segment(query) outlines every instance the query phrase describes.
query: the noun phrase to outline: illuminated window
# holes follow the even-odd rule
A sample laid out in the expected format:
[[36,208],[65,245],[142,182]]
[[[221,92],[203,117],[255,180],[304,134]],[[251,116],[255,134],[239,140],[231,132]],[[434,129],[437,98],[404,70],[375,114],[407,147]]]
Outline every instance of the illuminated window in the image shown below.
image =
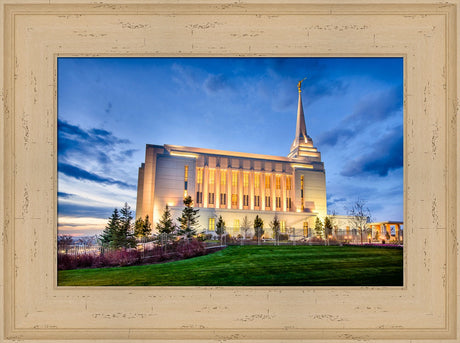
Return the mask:
[[208,231],[215,231],[215,218],[209,218],[208,223]]
[[235,219],[234,222],[234,226],[233,224],[234,229],[239,229],[240,227],[239,219]]
[[287,198],[286,199],[286,207],[288,210],[291,209],[292,205],[291,204],[291,198],[289,197]]
[[291,190],[291,176],[287,176],[286,179],[286,190]]
[[259,207],[260,205],[260,196],[254,196],[254,205],[255,207]]
[[220,178],[221,179],[220,182],[221,186],[225,186],[226,184],[226,171],[221,171]]
[[238,195],[236,194],[232,194],[232,197],[231,202],[232,206],[237,206],[238,199]]
[[286,231],[286,222],[284,221],[280,221],[280,231],[281,233],[285,233]]
[[243,185],[244,187],[248,187],[249,183],[249,175],[248,173],[244,173],[243,176]]
[[268,189],[270,188],[270,175],[265,175],[265,188]]
[[212,204],[210,205],[214,204],[215,196],[215,194],[213,193],[209,193],[208,200],[209,204]]
[[221,193],[220,196],[220,204],[222,205],[226,205],[226,195],[225,193]]
[[308,236],[308,223],[309,222],[305,221],[303,223],[303,236],[306,236],[304,237]]
[[210,169],[209,172],[209,182],[210,184],[214,184],[215,182],[215,171],[214,169]]
[[197,168],[197,182],[198,184],[202,184],[203,180],[203,168]]
[[281,208],[281,197],[276,197],[276,208]]
[[304,211],[304,200],[303,202],[304,196],[303,190],[304,186],[304,177],[305,176],[301,175],[301,190],[300,188],[301,194],[301,211]]
[[258,189],[260,188],[260,174],[255,174],[255,180],[254,178],[255,188]]
[[243,195],[243,206],[249,206],[249,195]]
[[276,181],[276,189],[281,189],[281,184],[280,179],[281,179],[280,175],[276,175],[275,179]]
[[184,197],[187,197],[188,193],[187,194],[188,182],[188,165],[185,165],[184,170]]
[[232,171],[232,186],[235,187],[237,186],[238,182],[238,172],[236,171]]
[[271,206],[270,201],[270,196],[265,196],[265,207],[268,208]]

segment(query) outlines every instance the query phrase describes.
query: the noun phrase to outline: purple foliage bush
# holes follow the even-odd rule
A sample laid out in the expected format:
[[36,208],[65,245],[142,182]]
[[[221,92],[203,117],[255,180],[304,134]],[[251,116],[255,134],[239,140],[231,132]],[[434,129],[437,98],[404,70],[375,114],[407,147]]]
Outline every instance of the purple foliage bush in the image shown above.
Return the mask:
[[156,246],[141,252],[135,249],[125,250],[108,250],[101,254],[90,253],[80,254],[72,254],[58,253],[57,260],[58,270],[64,270],[84,268],[95,268],[108,267],[127,266],[145,263],[156,263],[164,261],[178,260],[207,254],[206,253],[205,244],[195,239],[188,241],[181,240],[165,246]]

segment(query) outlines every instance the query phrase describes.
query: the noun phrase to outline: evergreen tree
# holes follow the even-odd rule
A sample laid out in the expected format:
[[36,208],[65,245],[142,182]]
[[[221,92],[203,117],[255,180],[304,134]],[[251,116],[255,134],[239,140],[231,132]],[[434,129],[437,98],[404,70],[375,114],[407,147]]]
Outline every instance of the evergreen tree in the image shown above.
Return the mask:
[[116,232],[114,243],[115,248],[133,248],[137,246],[136,241],[133,232],[133,222],[132,224],[133,217],[132,212],[128,204],[126,202],[124,206],[120,211],[120,215],[119,228]]
[[156,228],[160,236],[160,240],[163,242],[168,243],[170,239],[174,237],[175,232],[177,228],[175,224],[173,223],[171,213],[169,208],[167,204],[166,206],[162,216],[158,223],[157,222]]
[[323,232],[323,224],[318,216],[316,219],[315,226],[314,230],[315,230],[316,235],[321,237]]
[[117,209],[115,208],[111,216],[109,217],[108,222],[102,233],[99,237],[100,244],[105,248],[113,248],[113,242],[120,225],[120,217]]
[[277,215],[275,214],[273,221],[270,223],[270,227],[271,227],[273,234],[274,239],[275,237],[275,244],[279,244],[280,225],[280,222]]
[[219,236],[219,240],[220,240],[222,246],[222,237],[225,233],[226,227],[225,228],[225,223],[222,217],[223,216],[219,216],[218,220],[216,224],[216,232]]
[[179,229],[179,235],[183,236],[184,238],[189,239],[197,235],[196,227],[198,226],[198,220],[199,216],[198,214],[199,210],[192,207],[193,202],[191,196],[184,197],[184,201],[185,208],[183,209],[181,217],[177,218],[180,224]]
[[260,245],[260,240],[261,238],[264,233],[263,225],[263,221],[257,214],[256,217],[254,221],[254,226],[255,236],[256,236],[258,240],[258,244]]
[[138,238],[147,237],[151,235],[151,224],[149,220],[149,216],[147,215],[146,214],[145,220],[140,217],[136,220],[134,230],[134,236]]

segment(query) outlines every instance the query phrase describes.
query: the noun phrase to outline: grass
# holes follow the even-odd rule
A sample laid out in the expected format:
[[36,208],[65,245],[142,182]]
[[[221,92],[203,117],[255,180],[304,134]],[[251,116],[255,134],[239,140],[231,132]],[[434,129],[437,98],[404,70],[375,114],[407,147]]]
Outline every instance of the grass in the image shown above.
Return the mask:
[[124,267],[68,270],[58,272],[58,286],[65,286],[403,286],[403,250],[375,247],[301,246],[230,246],[225,249],[215,253],[190,259],[159,264]]

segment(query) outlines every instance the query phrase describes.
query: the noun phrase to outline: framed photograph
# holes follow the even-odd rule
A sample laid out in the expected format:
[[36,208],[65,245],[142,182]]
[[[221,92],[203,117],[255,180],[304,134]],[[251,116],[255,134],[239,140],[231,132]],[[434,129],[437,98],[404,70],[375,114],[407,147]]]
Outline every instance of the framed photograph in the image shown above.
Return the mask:
[[[388,340],[406,342],[417,340],[458,341],[460,335],[457,308],[459,290],[457,149],[458,136],[458,1],[448,1],[442,4],[407,1],[396,5],[385,1],[345,3],[324,2],[320,4],[307,1],[287,4],[246,2],[144,3],[106,2],[94,4],[65,2],[41,3],[25,1],[5,1],[1,9],[3,23],[2,126],[2,250],[4,262],[1,266],[2,306],[1,336],[5,342],[22,340],[58,342],[66,340],[145,341],[301,341]],[[376,238],[379,244],[404,241],[402,277],[393,283],[333,284],[208,284],[95,284],[59,283],[58,258],[58,228],[65,233],[85,232],[87,223],[64,205],[84,206],[84,195],[92,193],[82,184],[65,181],[85,179],[127,189],[144,189],[125,193],[137,201],[136,210],[157,220],[162,214],[148,203],[170,206],[176,218],[183,206],[176,201],[192,193],[205,220],[206,234],[212,236],[219,218],[207,214],[212,206],[230,217],[233,240],[240,225],[230,214],[237,209],[289,212],[287,183],[302,184],[301,191],[292,195],[292,215],[282,219],[288,243],[334,240],[340,235],[309,231],[326,206],[326,193],[318,191],[321,181],[315,181],[313,201],[303,198],[303,177],[310,181],[310,170],[321,174],[321,162],[305,128],[301,92],[308,90],[303,69],[293,81],[296,133],[288,155],[298,162],[262,157],[187,148],[183,141],[144,141],[153,152],[157,162],[168,157],[180,171],[180,195],[171,198],[158,187],[156,198],[145,188],[149,152],[137,175],[120,179],[91,163],[90,157],[103,157],[102,137],[124,145],[114,128],[125,120],[126,136],[148,130],[148,123],[114,115],[108,120],[89,117],[73,122],[71,112],[94,103],[90,100],[102,98],[116,78],[103,78],[112,72],[102,64],[80,65],[66,78],[65,62],[117,60],[161,59],[186,70],[184,58],[199,60],[204,71],[216,60],[324,60],[362,61],[342,68],[361,72],[368,67],[388,81],[395,70],[384,64],[368,65],[369,60],[400,61],[400,121],[375,128],[376,133],[360,141],[368,159],[375,158],[374,164],[355,159],[342,171],[354,174],[367,169],[383,173],[398,170],[403,186],[401,201],[397,204],[388,193],[375,195],[388,213],[404,203],[398,222],[369,221],[370,234],[364,237],[371,243]],[[227,200],[211,192],[210,174],[226,170]],[[371,150],[371,139],[397,148],[403,142],[403,156],[395,154],[386,160]],[[255,172],[264,174],[274,187],[266,189],[259,206],[252,184]],[[298,213],[310,213],[312,222],[302,226],[302,238],[285,229]],[[332,138],[330,131],[336,129],[334,137],[355,137],[360,133],[347,131],[345,122],[329,123],[331,130],[323,130],[322,142]],[[367,107],[355,119],[357,124],[372,126],[374,109]],[[61,136],[63,127],[68,134],[93,134],[84,147],[72,145],[82,142]],[[380,101],[389,111],[396,106],[389,92]],[[401,141],[381,134],[397,127],[401,130]],[[208,81],[208,93],[225,84],[221,78]],[[345,229],[339,240],[356,242],[358,236]],[[122,110],[128,114],[144,109],[134,101]],[[157,91],[166,100],[159,107],[174,103],[173,94],[161,93],[158,85]],[[279,242],[277,234],[263,236],[254,231],[256,239]],[[257,67],[237,66],[245,77],[257,71]],[[107,84],[91,87],[97,73]],[[134,152],[117,149],[119,161]],[[96,207],[96,197],[89,196],[91,209]],[[66,211],[71,214],[65,223],[60,215]],[[332,113],[337,110],[332,102],[326,106]],[[262,159],[272,167],[255,165]],[[328,84],[323,92],[341,86]],[[114,112],[107,102],[106,115]],[[158,76],[169,69],[155,69]],[[139,103],[146,101],[138,90]],[[399,232],[400,224],[404,226],[403,239]],[[127,85],[119,84],[120,95]],[[230,161],[242,159],[237,166]],[[339,197],[329,201],[340,203]]]

